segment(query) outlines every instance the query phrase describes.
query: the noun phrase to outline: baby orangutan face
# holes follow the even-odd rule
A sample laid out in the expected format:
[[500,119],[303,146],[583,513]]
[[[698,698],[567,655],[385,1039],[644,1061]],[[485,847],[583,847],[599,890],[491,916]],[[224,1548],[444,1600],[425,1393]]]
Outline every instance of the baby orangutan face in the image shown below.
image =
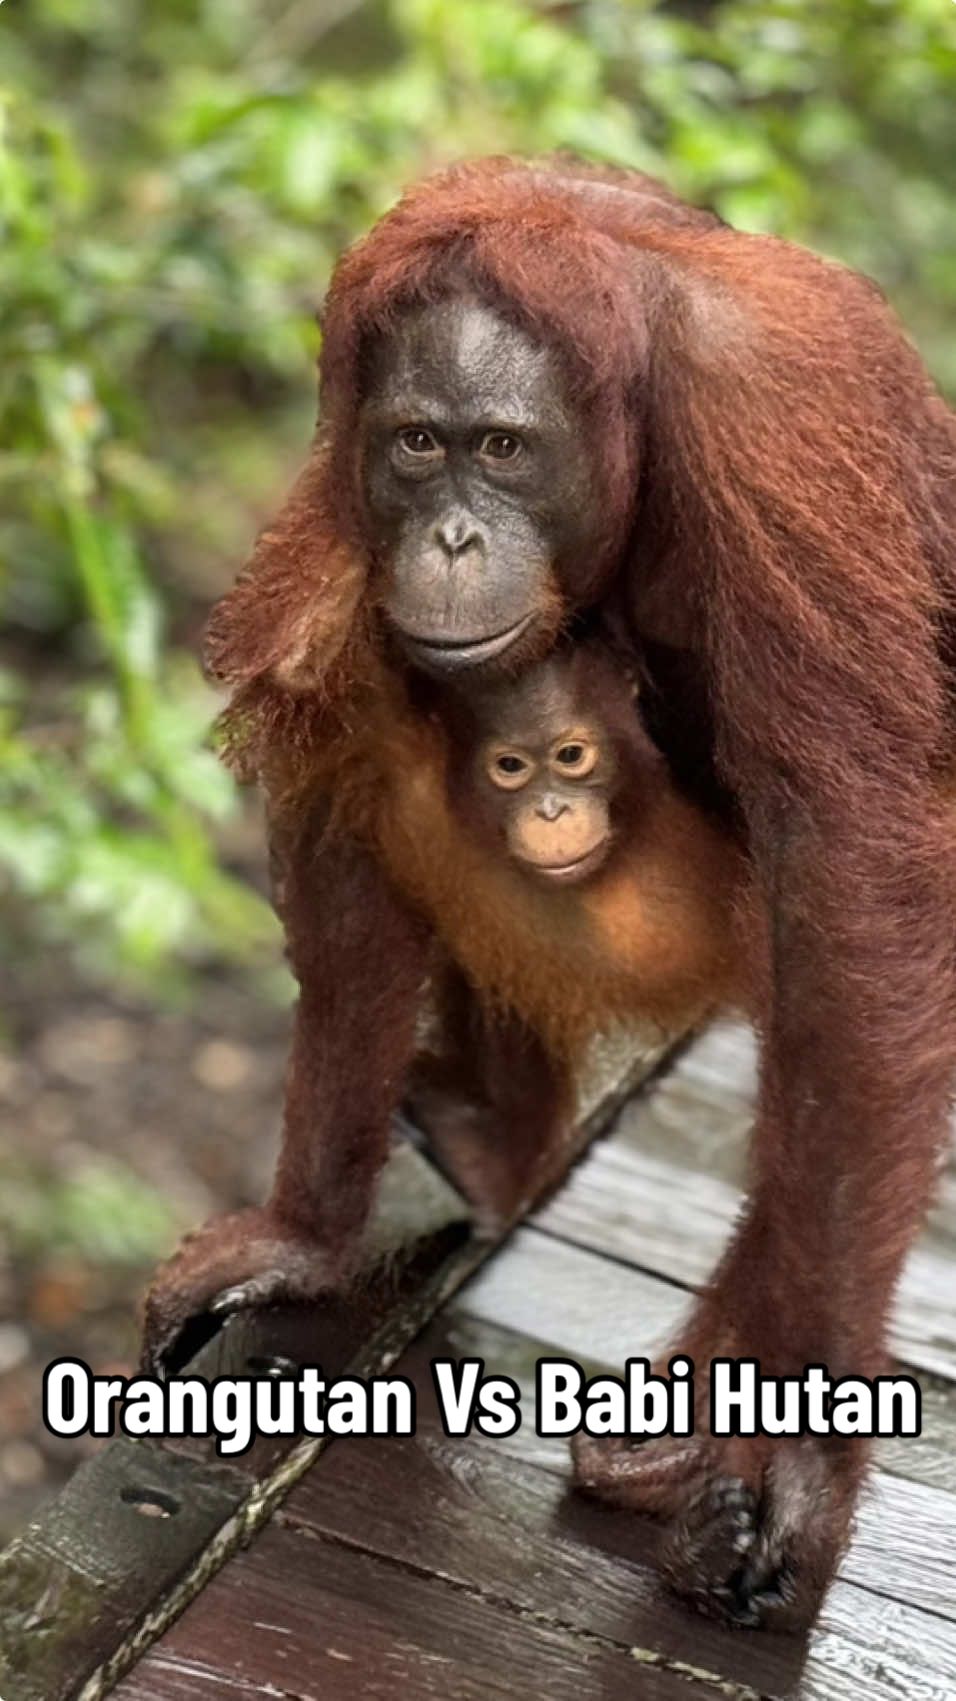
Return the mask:
[[482,717],[485,732],[476,749],[474,777],[485,819],[504,839],[512,859],[529,872],[552,883],[573,883],[584,879],[604,864],[614,838],[610,804],[617,777],[617,763],[610,736],[593,713],[583,712],[567,670],[550,664],[534,670],[532,678],[490,693]]
[[600,748],[587,733],[572,728],[547,746],[510,744],[489,748],[485,756],[487,781],[502,794],[499,806],[506,842],[513,858],[530,871],[553,882],[572,882],[583,878],[602,865],[613,837],[607,798],[602,782],[593,778],[600,761]]

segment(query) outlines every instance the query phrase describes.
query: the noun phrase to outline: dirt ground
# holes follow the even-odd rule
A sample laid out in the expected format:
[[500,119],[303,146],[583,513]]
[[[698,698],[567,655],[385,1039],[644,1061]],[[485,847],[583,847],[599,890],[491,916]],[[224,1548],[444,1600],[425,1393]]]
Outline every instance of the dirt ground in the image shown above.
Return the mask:
[[[46,1363],[60,1355],[80,1357],[96,1371],[131,1373],[136,1361],[138,1304],[155,1256],[171,1248],[181,1231],[215,1211],[258,1200],[267,1188],[274,1158],[290,1014],[238,974],[203,974],[188,1009],[159,1011],[144,1000],[92,992],[53,954],[31,962],[23,955],[4,971],[9,994],[0,1041],[0,1190],[0,1353],[0,1544],[96,1443],[54,1439],[41,1421],[41,1379]],[[67,1209],[62,1240],[50,1226]]]

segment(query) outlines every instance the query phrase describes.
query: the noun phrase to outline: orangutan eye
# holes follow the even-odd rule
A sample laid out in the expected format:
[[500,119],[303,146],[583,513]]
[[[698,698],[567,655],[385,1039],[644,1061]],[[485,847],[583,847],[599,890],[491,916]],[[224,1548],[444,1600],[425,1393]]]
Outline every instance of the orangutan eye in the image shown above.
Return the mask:
[[598,759],[598,750],[592,743],[581,740],[570,740],[556,747],[553,753],[553,761],[568,778],[584,777],[594,769]]
[[532,773],[532,764],[520,753],[508,750],[496,752],[489,763],[489,775],[495,785],[505,790],[518,789],[526,784]]
[[407,453],[418,457],[431,456],[440,453],[440,447],[432,434],[423,428],[415,427],[407,427],[397,432],[397,440],[403,450]]
[[481,453],[488,458],[500,461],[510,461],[516,459],[522,449],[521,440],[515,435],[501,430],[486,433],[481,445]]

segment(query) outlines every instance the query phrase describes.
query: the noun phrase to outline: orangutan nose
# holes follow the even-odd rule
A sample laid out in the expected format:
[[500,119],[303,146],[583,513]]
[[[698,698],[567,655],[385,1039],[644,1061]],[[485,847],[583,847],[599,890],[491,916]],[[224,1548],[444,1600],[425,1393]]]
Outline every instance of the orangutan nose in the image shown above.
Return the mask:
[[465,509],[457,509],[448,515],[435,526],[434,537],[451,560],[470,548],[479,546],[482,541],[480,529],[470,514]]
[[539,817],[548,822],[553,822],[569,811],[569,805],[554,794],[546,794],[538,805],[535,812]]

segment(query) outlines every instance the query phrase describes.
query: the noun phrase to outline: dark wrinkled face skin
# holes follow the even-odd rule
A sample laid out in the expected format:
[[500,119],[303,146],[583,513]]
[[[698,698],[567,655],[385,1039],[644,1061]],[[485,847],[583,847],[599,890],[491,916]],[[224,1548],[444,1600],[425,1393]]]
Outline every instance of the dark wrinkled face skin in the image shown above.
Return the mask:
[[519,681],[483,692],[476,707],[477,735],[470,768],[479,814],[486,828],[505,842],[510,857],[525,870],[547,883],[573,884],[585,879],[604,865],[614,839],[610,805],[619,787],[618,765],[612,741],[599,716],[582,706],[565,665],[556,660],[536,666]]
[[566,381],[555,356],[494,312],[473,302],[451,301],[409,312],[372,356],[359,422],[362,497],[387,620],[412,662],[431,673],[445,676],[467,670],[515,669],[551,647],[569,602],[565,591],[599,524],[599,497],[586,434],[566,392]]

